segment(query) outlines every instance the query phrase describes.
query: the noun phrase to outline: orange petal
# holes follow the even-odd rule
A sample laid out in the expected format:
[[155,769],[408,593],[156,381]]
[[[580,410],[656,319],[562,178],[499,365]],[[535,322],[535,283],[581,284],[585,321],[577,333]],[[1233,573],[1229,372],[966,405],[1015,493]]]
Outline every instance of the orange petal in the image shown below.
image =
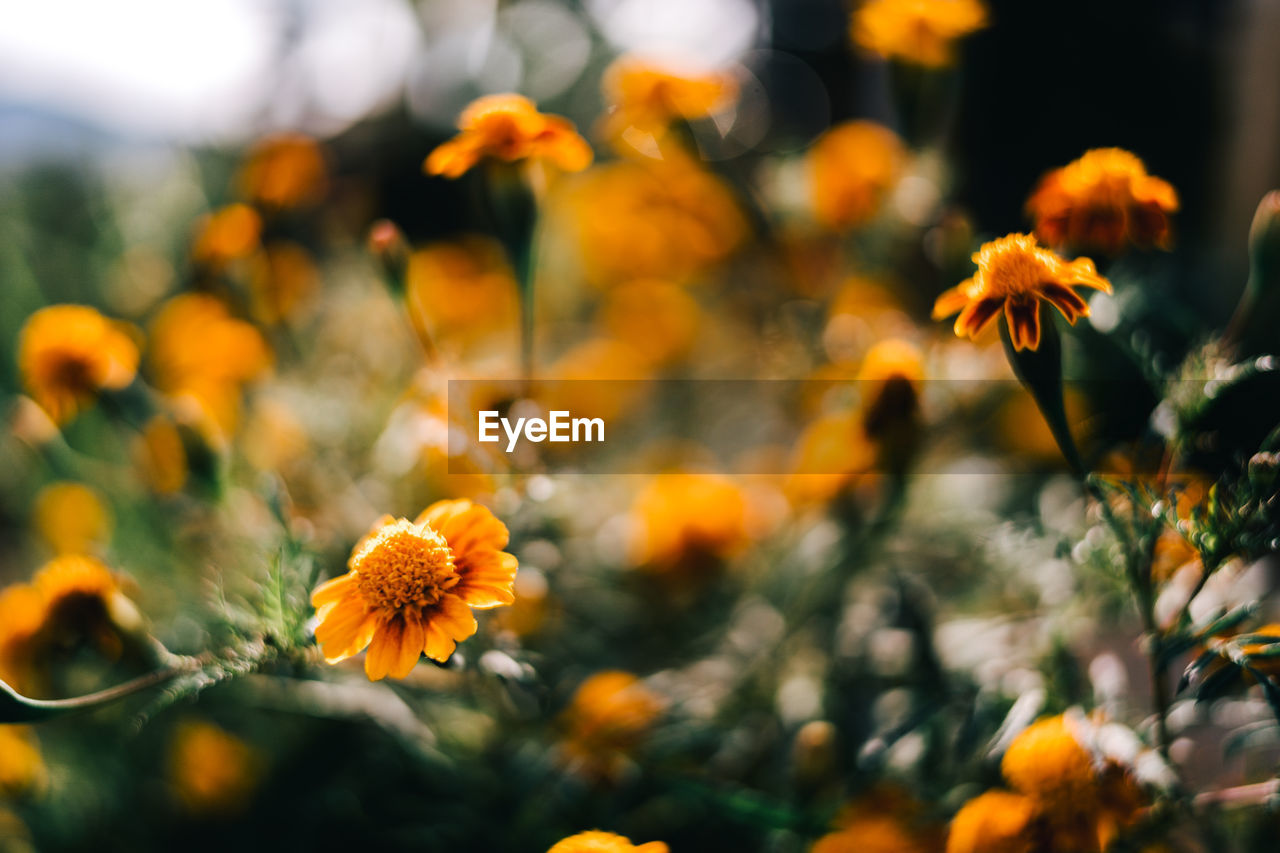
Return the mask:
[[318,609],[336,603],[354,590],[357,576],[350,572],[324,582],[313,591],[311,598],[312,605]]
[[405,621],[398,616],[383,620],[375,632],[366,655],[365,668],[368,678],[374,682],[384,678],[396,668],[404,653]]
[[465,559],[470,552],[479,549],[502,550],[509,541],[509,532],[505,525],[495,517],[489,509],[483,506],[473,504],[463,511],[452,515],[439,526],[431,525],[443,535],[458,559]]
[[1005,313],[1012,342],[1016,351],[1027,349],[1037,350],[1040,340],[1040,328],[1039,301],[1035,299],[1018,300],[1008,299],[1005,303]]
[[327,663],[335,663],[357,653],[370,643],[377,620],[358,597],[349,597],[332,606],[314,631]]
[[1085,300],[1068,286],[1050,283],[1043,286],[1041,292],[1042,297],[1059,310],[1067,321],[1072,325],[1080,316],[1089,316],[1089,307]]
[[472,506],[474,502],[465,499],[443,500],[437,501],[428,507],[414,520],[416,524],[426,523],[434,529],[440,531],[447,521],[464,512]]
[[989,297],[968,303],[955,322],[954,331],[957,336],[968,336],[975,339],[997,316],[1004,301],[1004,297]]
[[423,652],[430,658],[439,662],[446,662],[456,648],[456,642],[450,638],[441,626],[433,621],[429,621],[426,626],[426,638],[424,643]]
[[465,560],[458,565],[458,571],[461,579],[451,592],[472,607],[483,609],[512,604],[515,599],[513,588],[518,562],[512,554],[488,549],[480,549],[468,553]]
[[1060,278],[1058,283],[1071,285],[1086,286],[1107,293],[1112,293],[1112,287],[1109,280],[1097,273],[1095,266],[1090,258],[1079,258],[1065,265],[1065,271],[1067,275]]
[[962,282],[958,285],[945,291],[937,297],[932,312],[932,319],[937,320],[950,316],[960,311],[970,302],[969,289],[972,285],[974,279],[970,278]]
[[463,600],[451,594],[446,594],[437,604],[430,617],[431,624],[440,627],[448,636],[457,641],[463,640],[473,635],[477,631],[478,627],[476,620],[470,609]]

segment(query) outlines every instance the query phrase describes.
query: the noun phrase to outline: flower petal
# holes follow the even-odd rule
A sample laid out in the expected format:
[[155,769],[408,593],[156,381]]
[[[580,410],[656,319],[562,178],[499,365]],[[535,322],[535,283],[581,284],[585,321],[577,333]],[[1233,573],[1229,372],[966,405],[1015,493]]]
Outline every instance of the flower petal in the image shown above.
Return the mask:
[[383,621],[375,632],[365,660],[365,669],[369,680],[376,681],[383,679],[397,667],[404,654],[405,623],[402,617],[393,617]]
[[1051,283],[1042,286],[1041,293],[1042,297],[1060,311],[1066,320],[1073,325],[1079,317],[1090,315],[1089,307],[1083,298],[1068,286]]
[[323,583],[314,590],[311,597],[311,604],[318,609],[334,604],[354,591],[357,578],[355,573],[349,572],[343,575],[331,579]]
[[471,551],[478,549],[502,550],[509,541],[509,532],[505,525],[495,517],[488,508],[467,502],[465,507],[459,510],[455,508],[440,514],[440,523],[431,522],[431,509],[419,518],[427,518],[432,527],[443,535],[458,560],[464,560]]
[[334,663],[352,656],[370,644],[378,619],[368,609],[361,598],[351,596],[330,607],[315,630],[315,635],[327,662]]
[[469,552],[457,567],[461,579],[451,592],[472,607],[484,609],[512,604],[515,599],[513,588],[518,562],[512,554],[490,549],[480,549]]
[[957,336],[976,338],[998,315],[1006,297],[988,297],[976,301],[970,302],[960,314],[955,323],[954,330]]
[[1008,299],[1005,304],[1005,313],[1009,328],[1010,338],[1016,350],[1037,350],[1040,340],[1040,322],[1039,301],[1033,298],[1028,299]]
[[974,280],[970,278],[947,290],[938,296],[932,310],[932,319],[937,320],[950,316],[964,309],[971,301],[969,290]]

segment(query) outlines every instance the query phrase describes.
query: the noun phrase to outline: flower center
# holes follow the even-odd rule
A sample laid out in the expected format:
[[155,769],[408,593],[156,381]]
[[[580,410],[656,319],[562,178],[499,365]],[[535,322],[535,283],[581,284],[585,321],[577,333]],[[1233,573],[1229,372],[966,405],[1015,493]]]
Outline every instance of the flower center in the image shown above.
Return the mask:
[[460,580],[455,568],[453,552],[442,535],[427,525],[418,525],[402,519],[386,525],[362,545],[352,559],[361,595],[371,607],[399,611],[433,605]]
[[82,394],[92,391],[96,386],[93,377],[94,370],[87,356],[80,354],[65,354],[55,365],[53,372],[53,383],[58,387],[76,394]]
[[1035,251],[1025,251],[1016,249],[1002,252],[991,259],[984,278],[988,293],[994,296],[1015,296],[1035,293],[1040,290],[1046,278],[1046,271],[1044,263]]

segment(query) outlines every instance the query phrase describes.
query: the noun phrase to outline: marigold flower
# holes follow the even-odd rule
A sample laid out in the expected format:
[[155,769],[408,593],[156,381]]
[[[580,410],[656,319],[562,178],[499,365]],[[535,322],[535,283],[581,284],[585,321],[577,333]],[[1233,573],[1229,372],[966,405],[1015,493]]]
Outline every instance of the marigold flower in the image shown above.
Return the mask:
[[270,242],[255,259],[250,277],[252,314],[260,323],[276,325],[293,318],[317,288],[320,276],[315,263],[308,252],[299,244],[289,241]]
[[242,740],[209,723],[194,721],[185,721],[177,726],[170,746],[168,759],[170,783],[175,794],[190,811],[203,814],[224,814],[236,811],[245,804],[257,782],[260,771],[261,760],[256,751]]
[[954,41],[987,26],[987,11],[981,0],[867,0],[855,11],[852,21],[852,36],[856,44],[884,57],[928,67],[942,67],[954,63]]
[[1027,796],[1003,791],[989,791],[967,802],[953,818],[946,845],[946,853],[1031,853],[1034,840],[1033,829],[1036,812],[1035,802]]
[[223,302],[208,294],[190,293],[176,296],[163,306],[152,322],[149,356],[157,388],[178,402],[194,405],[197,421],[212,435],[222,437],[233,434],[239,419],[241,386],[266,371],[272,362],[271,353],[260,332],[250,324],[233,317]]
[[28,584],[15,584],[0,590],[0,679],[15,687],[24,688],[28,680],[30,658],[29,654],[31,641],[43,623],[45,611],[44,600],[38,591]]
[[0,725],[0,795],[13,796],[28,793],[43,786],[47,773],[38,743],[30,729],[22,726]]
[[254,145],[241,169],[238,179],[240,189],[244,196],[253,202],[269,208],[288,209],[314,202],[324,192],[327,181],[327,170],[323,153],[314,139],[301,134],[287,133],[264,138]]
[[1037,721],[1018,735],[1009,746],[1002,761],[1002,773],[1011,786],[1021,793],[1034,799],[1048,810],[1064,814],[1073,814],[1092,811],[1097,806],[1098,771],[1092,756],[1081,744],[1069,719],[1062,714]]
[[406,279],[405,300],[410,319],[419,334],[429,340],[471,342],[491,332],[515,330],[518,314],[517,287],[513,271],[500,244],[482,236],[468,236],[456,241],[434,243],[412,253],[409,258]]
[[814,218],[822,225],[837,230],[845,230],[867,223],[878,213],[883,200],[900,176],[905,156],[901,140],[889,129],[873,122],[854,120],[828,129],[812,144],[807,156]]
[[80,410],[86,407],[100,390],[125,388],[133,381],[139,360],[138,347],[131,335],[120,325],[110,320],[91,307],[76,305],[56,305],[39,309],[26,320],[19,335],[19,366],[28,392],[58,425],[66,423]]
[[1177,193],[1168,182],[1148,174],[1142,161],[1132,153],[1117,147],[1089,150],[1077,160],[1044,176],[1026,204],[1034,219],[1036,236],[1047,245],[1087,247],[1114,254],[1128,242],[1138,246],[1168,248],[1170,240],[1170,214],[1179,208]]
[[698,302],[684,289],[664,281],[642,280],[624,284],[610,290],[601,311],[601,322],[612,336],[628,345],[648,362],[657,365],[666,364],[683,356],[694,343],[702,318]]
[[659,279],[677,284],[686,282],[728,258],[745,240],[750,230],[730,188],[688,156],[672,155],[661,161],[619,161],[598,166],[575,180],[563,197],[571,228],[576,232],[588,280],[601,286],[634,279]]
[[34,504],[33,523],[38,533],[56,554],[90,554],[109,537],[112,524],[110,512],[97,492],[81,483],[60,482],[48,485],[37,494]]
[[797,440],[792,456],[786,490],[793,499],[802,503],[824,501],[839,493],[857,477],[872,470],[877,459],[876,446],[867,433],[863,412],[850,409],[820,416],[805,427]]
[[669,472],[654,477],[638,495],[631,511],[636,525],[632,548],[633,563],[651,570],[665,572],[697,573],[716,566],[722,561],[738,553],[750,540],[747,524],[748,505],[745,493],[732,479],[715,474],[688,472]]
[[933,848],[906,827],[896,817],[889,815],[861,815],[851,820],[839,829],[819,838],[810,849],[810,853],[924,853]]
[[135,443],[135,463],[142,479],[151,490],[158,494],[165,495],[177,493],[185,485],[188,474],[188,463],[186,449],[178,428],[171,419],[164,415],[157,415],[147,422]]
[[104,563],[92,557],[80,555],[64,555],[48,562],[33,576],[32,585],[44,600],[44,625],[56,623],[62,618],[64,611],[82,607],[86,601],[97,603],[113,623],[129,628],[137,623],[139,617],[131,602],[125,596],[118,578]]
[[1034,237],[1023,234],[1012,234],[984,244],[971,258],[978,267],[976,274],[938,297],[933,308],[933,319],[940,319],[960,312],[954,327],[956,335],[974,339],[994,321],[1003,307],[1012,343],[1016,350],[1037,349],[1041,339],[1040,299],[1050,303],[1073,325],[1078,318],[1089,315],[1089,305],[1073,288],[1087,287],[1110,293],[1111,283],[1096,272],[1093,262],[1087,258],[1065,261],[1053,252],[1038,245]]
[[253,208],[241,203],[233,203],[205,216],[199,221],[191,252],[195,262],[213,269],[220,269],[229,263],[249,256],[258,248],[262,226],[261,217]]
[[691,121],[708,117],[724,110],[736,100],[738,93],[737,81],[728,73],[681,73],[677,70],[640,57],[628,55],[615,60],[605,72],[602,86],[605,99],[612,110],[603,123],[604,134],[611,139],[621,139],[629,129],[659,137],[676,120]]
[[563,716],[568,735],[562,746],[567,760],[573,768],[593,777],[608,779],[617,776],[626,763],[628,755],[640,744],[664,709],[665,703],[634,675],[623,671],[603,671],[590,676],[576,690]]
[[527,160],[545,160],[566,171],[579,171],[589,166],[594,156],[590,146],[577,132],[573,123],[564,118],[539,112],[533,102],[523,96],[512,94],[482,96],[471,103],[460,115],[458,125],[461,132],[432,151],[425,161],[424,168],[428,174],[457,179],[483,159],[490,158],[508,162]]
[[608,832],[594,830],[577,834],[563,839],[552,846],[547,853],[668,853],[669,848],[665,843],[656,841],[635,845],[626,837]]
[[458,643],[474,634],[478,627],[472,611],[512,604],[517,558],[502,550],[510,538],[506,527],[486,508],[461,499],[435,502],[413,521],[383,516],[351,553],[348,573],[318,586],[311,597],[319,622],[315,634],[327,661],[334,664],[369,648],[364,667],[370,680],[407,677],[422,653],[437,661],[447,661]]

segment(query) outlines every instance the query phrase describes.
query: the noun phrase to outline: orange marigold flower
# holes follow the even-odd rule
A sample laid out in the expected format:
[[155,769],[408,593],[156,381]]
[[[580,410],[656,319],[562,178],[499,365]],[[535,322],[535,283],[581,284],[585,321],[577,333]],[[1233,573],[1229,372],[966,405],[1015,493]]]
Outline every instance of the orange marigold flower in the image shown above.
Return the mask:
[[946,853],[1030,853],[1034,839],[1032,831],[1036,812],[1035,802],[1027,796],[1003,791],[989,791],[967,802],[953,818],[947,841]]
[[205,216],[199,221],[191,252],[193,260],[197,263],[215,269],[221,268],[231,262],[248,256],[258,249],[262,226],[261,217],[253,208],[241,203],[233,203]]
[[884,198],[897,181],[902,170],[905,155],[901,140],[889,129],[873,122],[856,119],[828,129],[814,143],[807,154],[814,217],[820,224],[838,231],[865,224],[877,214]]
[[478,625],[471,611],[512,604],[517,558],[503,550],[509,539],[508,529],[486,508],[461,499],[435,502],[413,521],[383,516],[351,553],[348,573],[318,586],[311,597],[319,620],[315,634],[327,661],[334,664],[369,648],[364,667],[370,680],[407,676],[424,652],[435,661],[447,661],[458,643],[475,633]]
[[265,372],[272,362],[272,354],[261,334],[254,326],[232,316],[224,302],[208,294],[191,293],[176,296],[163,306],[152,322],[149,358],[157,387],[175,401],[195,407],[195,421],[205,427],[208,434],[224,437],[234,432],[239,419],[241,386]]
[[548,161],[566,171],[581,171],[591,163],[593,156],[590,146],[577,132],[573,123],[563,117],[541,113],[530,99],[514,94],[498,94],[478,98],[463,111],[458,120],[459,135],[435,148],[424,162],[424,169],[428,174],[457,178],[488,157],[510,163],[530,159]]
[[1091,149],[1074,162],[1046,174],[1026,204],[1035,221],[1035,233],[1045,244],[1056,247],[1067,245],[1094,248],[1113,255],[1128,242],[1138,246],[1168,248],[1170,239],[1169,215],[1179,207],[1176,191],[1168,182],[1148,174],[1142,161],[1132,153],[1118,148]]
[[238,179],[241,191],[249,200],[266,207],[282,209],[294,208],[317,200],[324,191],[327,181],[325,157],[316,141],[302,134],[287,133],[264,138],[254,145],[241,169]]
[[206,814],[224,814],[234,812],[244,805],[255,787],[260,771],[261,760],[255,750],[243,741],[212,724],[198,721],[186,721],[177,726],[168,755],[170,782],[174,792],[190,811]]
[[28,392],[56,423],[63,424],[88,405],[101,389],[123,389],[133,381],[139,360],[138,346],[126,330],[91,307],[76,305],[56,305],[39,309],[26,320],[19,335],[19,366]]
[[621,285],[609,291],[600,313],[601,323],[614,338],[627,344],[647,362],[656,365],[666,364],[683,356],[694,345],[702,318],[698,302],[684,289],[668,282],[656,280],[640,280]]
[[135,442],[135,463],[141,478],[153,492],[163,495],[174,494],[182,489],[188,477],[188,461],[186,449],[179,428],[165,415],[155,415],[145,426]]
[[841,828],[820,838],[810,849],[810,853],[926,853],[934,848],[927,839],[912,831],[896,816],[888,814],[860,814],[848,820]]
[[987,25],[987,11],[981,0],[867,0],[855,12],[852,21],[852,36],[856,44],[882,56],[928,67],[942,67],[954,63],[954,41]]
[[629,755],[643,740],[665,707],[663,699],[648,689],[634,674],[623,671],[603,671],[588,677],[576,690],[563,716],[568,735],[562,745],[565,757],[570,767],[594,778],[609,779],[616,777],[626,765]]
[[43,596],[29,584],[16,584],[0,590],[0,679],[15,687],[24,688],[29,674],[29,654],[30,642],[39,630],[43,622],[45,610]]
[[38,744],[31,730],[26,727],[6,725],[0,727],[0,795],[11,796],[23,794],[42,787],[46,778],[46,768]]
[[602,85],[605,99],[612,109],[603,126],[605,136],[617,139],[630,129],[659,136],[673,122],[679,120],[690,121],[708,117],[724,110],[736,100],[738,93],[737,81],[727,73],[685,73],[643,58],[628,55],[618,58],[605,72]]
[[1036,800],[1045,810],[1064,814],[1089,813],[1097,808],[1098,770],[1090,753],[1081,745],[1071,721],[1062,714],[1037,721],[1018,735],[1009,746],[1002,761],[1002,772],[1009,784],[1019,792]]
[[70,482],[58,482],[45,487],[36,496],[33,513],[33,525],[40,535],[56,554],[84,554],[92,552],[108,538],[112,524],[110,513],[99,494],[84,484]]
[[517,284],[501,244],[483,236],[467,236],[456,241],[433,243],[410,254],[406,276],[405,299],[410,318],[416,330],[427,340],[471,342],[493,332],[514,332],[518,313]]
[[631,557],[636,564],[657,571],[687,571],[696,573],[716,565],[739,552],[749,542],[747,498],[743,490],[730,478],[714,474],[689,472],[672,472],[655,476],[636,498],[632,513],[636,526]]
[[668,853],[668,846],[662,842],[650,842],[638,845],[633,844],[628,838],[613,833],[594,830],[577,834],[563,839],[552,846],[546,853]]
[[320,278],[315,262],[305,248],[291,241],[279,241],[268,244],[253,264],[251,279],[252,315],[263,324],[276,325],[293,318],[317,288]]
[[62,619],[64,608],[69,612],[81,607],[86,601],[96,602],[113,623],[125,626],[135,624],[139,618],[133,605],[124,594],[119,579],[105,564],[95,558],[81,555],[64,555],[48,562],[33,576],[32,585],[43,599],[45,611],[43,620],[45,625],[57,623]]
[[978,267],[976,274],[938,297],[933,310],[934,320],[960,312],[954,327],[956,335],[975,338],[993,322],[1003,308],[1008,325],[1010,337],[1016,350],[1037,349],[1041,339],[1040,300],[1050,302],[1072,325],[1080,317],[1089,316],[1089,306],[1073,287],[1087,287],[1111,293],[1110,281],[1098,274],[1092,261],[1084,257],[1068,262],[1053,252],[1038,245],[1034,237],[1023,234],[1012,234],[984,244],[971,258]]

